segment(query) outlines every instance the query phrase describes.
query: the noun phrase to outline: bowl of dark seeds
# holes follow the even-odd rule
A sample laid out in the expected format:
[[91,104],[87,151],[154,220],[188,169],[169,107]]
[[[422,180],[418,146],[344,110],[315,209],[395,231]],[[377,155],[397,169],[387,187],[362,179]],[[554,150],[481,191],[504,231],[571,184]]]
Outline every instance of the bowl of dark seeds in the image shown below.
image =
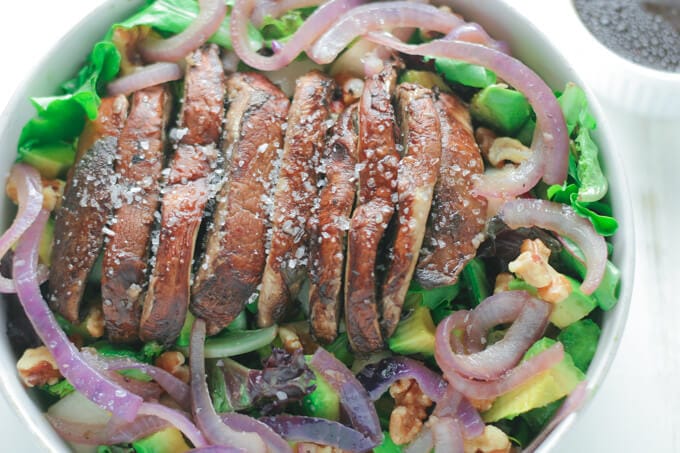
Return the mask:
[[569,57],[570,62],[602,99],[613,106],[645,116],[670,118],[680,116],[680,103],[677,98],[680,91],[680,0],[560,0],[551,2],[533,2],[535,20],[541,28],[552,31],[550,36]]

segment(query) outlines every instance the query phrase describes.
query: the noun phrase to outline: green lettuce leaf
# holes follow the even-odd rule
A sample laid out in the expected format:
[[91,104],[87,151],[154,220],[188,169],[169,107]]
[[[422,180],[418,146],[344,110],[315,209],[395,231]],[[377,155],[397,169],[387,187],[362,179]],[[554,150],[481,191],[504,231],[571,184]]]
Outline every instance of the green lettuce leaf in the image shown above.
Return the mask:
[[570,184],[550,186],[547,190],[548,199],[554,201],[570,205],[581,216],[589,219],[593,225],[598,234],[605,236],[612,236],[618,228],[618,223],[616,219],[611,216],[611,208],[607,204],[599,202],[583,202],[578,199],[578,194],[580,187],[576,182]]
[[111,42],[103,41],[95,45],[86,65],[81,69],[76,77],[62,85],[65,94],[59,96],[32,98],[31,101],[37,112],[37,116],[29,121],[22,130],[19,141],[19,148],[24,150],[39,145],[74,140],[82,131],[86,118],[95,119],[99,105],[101,101],[99,94],[108,82],[114,78],[118,72],[121,58],[119,52]]
[[[156,0],[131,17],[113,26],[109,34],[109,39],[114,28],[121,27],[127,29],[139,26],[148,26],[164,34],[176,34],[182,31],[198,16],[199,6],[196,0]],[[227,49],[232,49],[230,33],[229,15],[227,16],[217,32],[208,40]],[[256,28],[250,25],[248,29],[251,47],[255,49],[261,48],[263,44],[262,36]],[[226,0],[227,5],[232,6],[234,0]]]
[[300,27],[304,22],[314,11],[317,7],[303,8],[289,11],[279,18],[274,18],[270,16],[264,17],[260,32],[267,45],[271,47],[271,41],[275,40],[279,42],[286,42]]

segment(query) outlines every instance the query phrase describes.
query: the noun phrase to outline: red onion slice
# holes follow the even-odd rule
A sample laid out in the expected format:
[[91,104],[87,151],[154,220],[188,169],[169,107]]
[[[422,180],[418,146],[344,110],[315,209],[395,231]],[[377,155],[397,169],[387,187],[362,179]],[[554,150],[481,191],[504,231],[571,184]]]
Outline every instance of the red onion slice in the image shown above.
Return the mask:
[[[18,212],[10,227],[0,238],[0,260],[21,237],[37,218],[42,208],[43,198],[40,173],[32,167],[25,164],[15,164],[11,169],[8,181],[13,183],[17,190]],[[14,281],[0,275],[0,293],[14,293],[16,290]]]
[[133,422],[122,425],[117,425],[114,430],[109,428],[113,425],[101,424],[93,424],[74,422],[46,413],[45,416],[54,429],[61,437],[67,441],[81,444],[92,445],[111,445],[121,443],[130,443],[164,429],[170,426],[168,422],[159,418],[151,416],[139,416]]
[[267,71],[272,71],[280,69],[286,66],[296,58],[301,52],[305,50],[343,14],[362,2],[362,0],[331,0],[319,7],[302,25],[277,53],[268,57],[260,55],[249,46],[247,27],[256,4],[256,0],[236,0],[231,13],[231,37],[234,50],[244,63],[256,69]]
[[607,248],[605,238],[597,234],[589,220],[580,216],[570,207],[563,204],[537,199],[517,199],[505,203],[499,210],[499,217],[511,228],[532,227],[534,226],[550,230],[575,242],[584,255],[587,266],[586,274],[580,288],[583,293],[590,294],[599,287],[605,272],[607,260]]
[[464,327],[466,334],[466,347],[469,352],[476,352],[480,351],[484,348],[487,334],[490,329],[498,325],[509,323],[516,319],[521,312],[526,302],[530,297],[529,293],[522,291],[507,291],[500,294],[493,295],[484,300],[471,312],[469,317],[464,326],[456,323],[454,328],[459,328]]
[[183,433],[186,438],[196,447],[202,447],[208,445],[203,435],[187,417],[179,411],[172,409],[161,404],[145,402],[139,407],[139,414],[154,416],[166,421]]
[[434,443],[434,452],[459,453],[463,453],[463,438],[459,424],[454,418],[448,417],[437,418],[431,425],[430,428],[432,432]]
[[464,397],[460,399],[456,413],[456,419],[460,426],[464,438],[471,439],[479,436],[483,434],[485,428],[485,424],[477,409],[473,407],[467,398]]
[[425,425],[420,431],[417,437],[409,444],[403,447],[403,453],[430,453],[434,446],[434,440],[432,431]]
[[[548,304],[532,297],[527,292],[517,291],[509,291],[500,293],[485,300],[481,304],[492,305],[503,305],[507,299],[513,309],[518,298],[523,299],[522,309],[505,335],[503,339],[480,351],[469,354],[454,353],[450,346],[451,331],[457,326],[451,321],[455,318],[449,317],[437,326],[435,356],[438,364],[445,371],[458,373],[466,377],[488,381],[497,379],[518,363],[526,351],[540,336],[547,326],[551,308]],[[500,320],[493,325],[501,324]]]
[[199,0],[199,14],[184,31],[170,38],[162,40],[148,39],[139,45],[139,50],[142,56],[146,61],[153,62],[163,61],[172,62],[177,62],[202,45],[219,29],[226,16],[227,8],[225,0]]
[[356,430],[337,422],[321,418],[290,415],[277,415],[279,416],[263,417],[259,419],[290,442],[309,442],[334,447],[346,451],[367,451],[377,446],[375,442]]
[[49,211],[41,210],[37,218],[18,243],[14,259],[13,273],[18,297],[28,318],[39,336],[54,358],[62,375],[72,384],[74,388],[100,407],[113,413],[115,417],[129,423],[134,420],[143,401],[140,397],[131,393],[109,380],[87,363],[59,326],[54,316],[42,297],[36,275],[38,256],[38,247],[44,226],[49,216]]
[[463,20],[453,14],[445,12],[432,5],[405,1],[386,2],[372,3],[355,8],[335,22],[332,27],[317,40],[308,52],[309,58],[319,64],[327,64],[333,62],[339,53],[353,42],[356,38],[373,31],[408,27],[446,33],[459,26],[464,24]]
[[367,391],[372,401],[378,400],[389,388],[393,383],[400,379],[415,379],[423,393],[428,396],[431,400],[436,402],[442,399],[446,391],[446,383],[441,376],[428,368],[420,362],[403,356],[385,358],[376,364],[370,364],[363,368],[357,376],[357,379]]
[[254,418],[238,413],[235,412],[231,413],[224,413],[220,415],[222,422],[234,430],[240,432],[256,433],[266,444],[268,449],[268,453],[292,453],[292,449],[288,443],[268,425]]
[[115,96],[121,94],[127,95],[140,90],[168,82],[181,79],[183,75],[182,70],[179,65],[172,63],[156,63],[141,68],[133,73],[119,78],[108,85],[107,89],[110,96]]
[[[532,143],[533,157],[522,163],[516,170],[495,174],[492,181],[487,181],[484,175],[476,191],[485,196],[509,198],[526,192],[542,178],[548,184],[561,184],[567,177],[569,140],[564,118],[560,107],[552,91],[541,78],[520,61],[499,51],[477,44],[448,40],[437,40],[419,45],[408,45],[386,33],[369,33],[367,39],[409,55],[451,58],[482,66],[491,70],[510,85],[524,94],[536,113],[537,124]],[[519,172],[517,177],[513,176],[514,171]]]
[[473,399],[488,400],[493,399],[521,385],[534,377],[540,373],[549,369],[563,359],[564,355],[562,344],[558,342],[553,346],[533,357],[521,363],[497,380],[487,382],[468,379],[456,373],[444,372],[449,385],[467,397]]
[[230,446],[254,453],[264,453],[268,450],[262,439],[256,434],[236,431],[224,424],[215,410],[210,397],[206,381],[204,343],[205,343],[206,329],[205,321],[201,319],[196,319],[193,325],[190,341],[190,356],[192,411],[196,423],[209,442],[214,445]]
[[563,421],[571,414],[579,410],[585,401],[587,396],[587,381],[584,380],[570,393],[548,424],[534,440],[522,451],[525,453],[532,453],[537,450],[540,445],[559,424]]
[[383,435],[379,422],[378,416],[366,390],[347,367],[324,349],[319,347],[310,360],[310,366],[325,379],[328,383],[340,395],[340,403],[345,411],[353,427],[368,438],[375,442],[375,446],[381,443]]
[[98,368],[114,371],[129,369],[136,369],[146,374],[157,382],[173,400],[177,402],[183,410],[191,411],[191,400],[190,389],[188,385],[166,371],[155,366],[125,358],[109,358],[96,355],[84,352],[85,358]]

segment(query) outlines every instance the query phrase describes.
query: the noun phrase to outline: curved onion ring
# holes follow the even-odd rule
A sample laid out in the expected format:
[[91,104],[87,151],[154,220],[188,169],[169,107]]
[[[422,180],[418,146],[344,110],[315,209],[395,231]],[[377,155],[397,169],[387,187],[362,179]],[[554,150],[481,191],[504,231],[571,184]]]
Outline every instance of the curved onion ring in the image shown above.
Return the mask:
[[101,424],[93,424],[74,422],[46,413],[44,415],[55,430],[62,438],[70,442],[89,445],[111,445],[121,443],[129,443],[148,436],[170,426],[168,422],[159,418],[151,416],[139,416],[133,422],[122,425],[116,425],[114,430],[110,429],[113,425]]
[[219,29],[227,14],[227,7],[224,0],[199,0],[199,14],[184,31],[170,38],[162,40],[154,39],[148,39],[141,43],[139,47],[140,54],[146,61],[153,62],[163,61],[172,62],[177,62],[202,45]]
[[324,349],[320,347],[316,350],[309,363],[313,370],[320,374],[339,395],[341,405],[354,428],[375,443],[374,447],[382,442],[383,436],[375,406],[371,402],[367,392],[349,369],[345,365]]
[[144,402],[139,409],[139,415],[148,415],[157,417],[166,421],[183,433],[195,447],[202,447],[208,445],[203,435],[193,423],[181,412],[157,403]]
[[453,417],[442,417],[436,419],[430,426],[432,433],[434,444],[434,452],[460,453],[464,453],[463,442],[463,438],[459,424]]
[[223,423],[232,429],[238,432],[256,433],[266,444],[268,449],[267,453],[292,453],[290,445],[268,425],[259,420],[253,418],[249,416],[235,412],[219,414]]
[[[37,170],[32,167],[25,164],[17,164],[12,167],[9,177],[8,183],[13,183],[17,190],[18,208],[18,212],[10,227],[0,238],[0,260],[10,249],[21,237],[37,218],[42,208],[43,202],[43,196],[40,175]],[[14,293],[16,290],[13,280],[0,275],[0,293]]]
[[582,292],[589,295],[599,287],[606,269],[607,257],[607,248],[605,238],[597,234],[589,220],[580,216],[570,207],[563,204],[537,199],[517,199],[505,203],[499,210],[499,217],[512,229],[534,226],[550,230],[575,242],[584,255],[587,267],[586,275],[580,287]]
[[290,415],[277,415],[279,416],[261,417],[260,421],[271,427],[276,432],[289,441],[296,442],[311,442],[338,448],[344,451],[368,451],[376,446],[375,442],[356,430],[334,421],[321,418]]
[[456,373],[451,373],[445,372],[445,376],[450,386],[454,388],[467,397],[473,399],[488,400],[493,399],[521,385],[540,373],[547,370],[559,362],[564,358],[564,352],[562,344],[558,342],[556,344],[528,360],[524,361],[497,380],[486,382],[468,379]]
[[[510,323],[518,317],[530,295],[523,291],[505,291],[505,292],[488,297],[470,312],[470,317],[464,326],[466,335],[465,340],[465,345],[468,352],[477,352],[483,350],[488,331],[495,326],[502,324]],[[458,352],[454,347],[454,351]],[[501,303],[494,303],[497,301]]]
[[143,402],[142,398],[129,392],[111,381],[87,363],[59,326],[53,314],[42,297],[37,278],[38,247],[44,226],[49,216],[49,212],[43,209],[38,215],[35,221],[18,242],[14,258],[13,272],[17,294],[26,314],[38,335],[54,358],[62,375],[72,384],[74,388],[100,407],[113,413],[117,419],[127,422],[134,421]]
[[276,54],[267,57],[260,55],[249,47],[247,26],[256,4],[256,0],[236,0],[231,13],[231,32],[232,44],[236,53],[242,61],[253,68],[265,71],[271,71],[280,69],[292,62],[301,52],[305,50],[343,14],[362,2],[362,0],[331,0],[321,6],[309,17],[305,21],[295,33],[281,48]]
[[85,348],[82,352],[85,359],[93,365],[103,370],[116,371],[130,369],[136,369],[146,374],[157,382],[173,400],[177,402],[183,410],[189,411],[191,407],[191,400],[190,389],[188,385],[166,371],[162,369],[152,365],[140,362],[127,358],[120,358],[104,357],[96,354]]
[[183,75],[182,70],[178,64],[163,62],[153,64],[143,67],[131,74],[119,78],[108,84],[107,90],[110,96],[115,96],[121,94],[129,95],[134,92],[153,86],[172,81],[181,79]]
[[548,304],[532,297],[524,291],[506,291],[487,298],[480,304],[498,306],[505,304],[508,299],[513,309],[517,299],[523,300],[522,307],[512,325],[502,339],[480,351],[467,354],[454,353],[449,345],[452,331],[457,326],[452,322],[453,318],[449,317],[439,324],[436,334],[436,344],[435,355],[438,364],[444,371],[455,372],[466,377],[488,381],[497,379],[520,361],[524,353],[543,332],[547,326],[551,308]]
[[192,398],[192,412],[197,425],[210,443],[216,445],[232,446],[253,453],[265,453],[267,448],[262,439],[256,434],[235,431],[223,423],[213,407],[206,382],[204,346],[206,333],[206,325],[203,319],[195,319],[191,333],[190,344],[191,394]]
[[348,46],[358,37],[373,31],[398,28],[419,28],[442,33],[446,33],[466,23],[454,14],[444,12],[432,5],[403,1],[386,2],[372,3],[355,8],[335,22],[331,28],[318,39],[308,52],[309,58],[319,64],[327,64],[333,62],[339,53]]
[[402,379],[415,379],[418,385],[425,395],[433,401],[438,402],[444,397],[446,390],[446,382],[442,379],[440,375],[431,370],[419,361],[401,356],[386,358],[375,364],[370,364],[365,367],[357,374],[357,378],[367,391],[372,401],[377,401],[389,388],[396,381]]
[[403,453],[427,453],[431,452],[434,445],[434,441],[433,434],[429,427],[423,426],[420,431],[420,432],[414,440],[403,448]]
[[508,198],[522,194],[530,189],[542,178],[548,184],[561,184],[567,177],[569,141],[564,116],[552,91],[541,78],[520,61],[501,52],[478,44],[467,43],[462,41],[438,40],[419,45],[408,45],[386,33],[369,33],[367,39],[409,55],[451,58],[482,66],[493,71],[510,85],[524,94],[536,113],[537,125],[532,142],[533,156],[518,166],[509,170],[501,170],[492,176],[484,175],[474,191],[482,195],[503,198]]

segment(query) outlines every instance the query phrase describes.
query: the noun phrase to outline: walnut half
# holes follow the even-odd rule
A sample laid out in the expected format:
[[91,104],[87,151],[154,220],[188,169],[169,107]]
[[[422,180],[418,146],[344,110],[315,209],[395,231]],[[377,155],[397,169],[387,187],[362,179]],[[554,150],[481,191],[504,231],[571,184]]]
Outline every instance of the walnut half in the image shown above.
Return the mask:
[[17,369],[24,384],[29,387],[56,384],[62,376],[52,355],[44,345],[37,348],[30,348],[25,351],[17,363]]
[[400,445],[406,444],[414,440],[422,428],[423,422],[427,417],[427,410],[433,403],[431,399],[424,394],[417,383],[414,379],[403,379],[395,382],[390,388],[390,395],[395,399],[395,407],[390,415],[389,432],[391,438],[395,444]]

